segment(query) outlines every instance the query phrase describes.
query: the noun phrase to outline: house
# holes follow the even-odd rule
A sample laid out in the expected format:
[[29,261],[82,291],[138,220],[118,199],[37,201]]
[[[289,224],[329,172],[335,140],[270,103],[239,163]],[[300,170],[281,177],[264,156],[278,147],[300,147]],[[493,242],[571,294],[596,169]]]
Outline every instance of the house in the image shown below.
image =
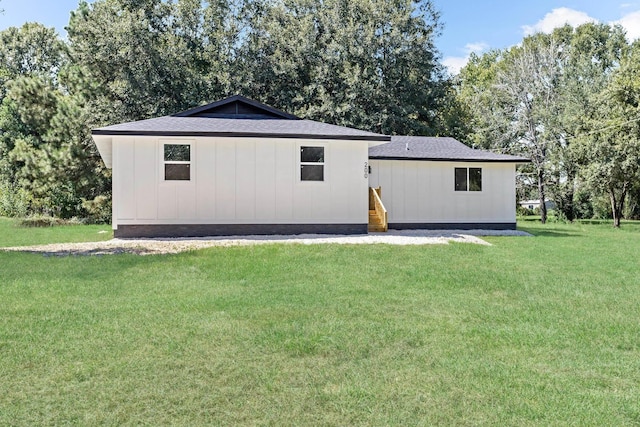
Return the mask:
[[[113,168],[113,228],[115,237],[159,237],[305,233],[366,234],[371,222],[388,219],[389,226],[401,228],[470,227],[515,228],[515,165],[525,159],[473,150],[450,138],[394,137],[303,119],[240,96],[232,97],[173,115],[93,129],[92,136],[107,167]],[[482,208],[471,208],[484,198]]]
[[369,149],[369,160],[372,170],[369,180],[371,187],[380,187],[382,201],[388,212],[388,227],[394,229],[516,229],[515,208],[516,204],[515,187],[515,165],[529,160],[522,158],[473,149],[450,137],[428,137],[394,136],[390,143],[373,146]]

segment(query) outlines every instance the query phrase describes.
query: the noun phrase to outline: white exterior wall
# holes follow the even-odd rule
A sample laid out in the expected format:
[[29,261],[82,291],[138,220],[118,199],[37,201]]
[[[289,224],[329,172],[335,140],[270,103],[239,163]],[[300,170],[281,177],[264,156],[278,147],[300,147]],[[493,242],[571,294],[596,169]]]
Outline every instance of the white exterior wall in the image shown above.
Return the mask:
[[[317,140],[246,138],[114,136],[112,142],[113,188],[113,229],[120,225],[194,224],[366,224],[368,220],[368,180],[364,173],[364,166],[368,159],[368,141]],[[191,181],[164,181],[163,147],[165,143],[191,143]],[[313,182],[300,180],[300,146],[325,146],[324,182]]]
[[[382,160],[370,160],[372,171],[369,178],[371,187],[381,187],[382,200],[388,212],[388,223],[515,223],[515,163],[482,163]],[[454,171],[455,167],[482,168],[482,191],[454,191]]]

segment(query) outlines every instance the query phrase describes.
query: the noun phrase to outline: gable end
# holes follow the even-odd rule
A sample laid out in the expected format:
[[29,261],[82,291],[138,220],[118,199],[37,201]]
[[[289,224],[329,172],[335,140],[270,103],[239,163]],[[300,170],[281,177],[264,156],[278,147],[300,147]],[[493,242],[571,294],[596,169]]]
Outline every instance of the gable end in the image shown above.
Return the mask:
[[244,119],[274,119],[301,120],[296,116],[292,115],[253,100],[238,95],[237,95],[209,104],[172,115],[175,117],[194,117]]

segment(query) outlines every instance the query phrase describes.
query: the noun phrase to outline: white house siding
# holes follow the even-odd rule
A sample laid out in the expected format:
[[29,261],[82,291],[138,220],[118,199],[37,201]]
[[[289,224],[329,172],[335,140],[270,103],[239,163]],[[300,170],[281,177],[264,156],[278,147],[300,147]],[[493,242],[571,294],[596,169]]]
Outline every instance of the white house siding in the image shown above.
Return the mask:
[[[113,136],[111,143],[113,167],[113,229],[120,225],[223,224],[366,224],[368,220],[368,180],[364,173],[364,165],[368,158],[368,141],[247,138]],[[191,181],[163,181],[163,147],[165,143],[191,143]],[[300,181],[300,146],[325,146],[324,182]]]
[[[399,160],[370,160],[372,170],[369,179],[371,187],[381,187],[382,200],[388,212],[388,220],[390,224],[467,224],[471,225],[496,223],[507,224],[515,224],[515,163],[447,162]],[[482,191],[454,191],[454,171],[456,167],[482,167]]]

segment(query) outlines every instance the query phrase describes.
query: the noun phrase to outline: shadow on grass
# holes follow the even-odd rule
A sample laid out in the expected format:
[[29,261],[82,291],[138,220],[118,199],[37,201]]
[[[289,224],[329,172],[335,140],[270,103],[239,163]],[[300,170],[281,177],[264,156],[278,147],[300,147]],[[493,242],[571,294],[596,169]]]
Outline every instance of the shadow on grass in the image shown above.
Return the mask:
[[539,224],[539,225],[535,227],[531,227],[519,225],[517,229],[531,234],[536,237],[579,237],[583,235],[579,230],[571,230],[554,226],[547,228],[547,226]]
[[580,236],[580,233],[575,233],[549,230],[529,229],[522,227],[521,230],[529,233],[537,237],[576,237]]
[[5,252],[19,252],[37,254],[47,257],[83,256],[92,256],[111,255],[124,254],[151,255],[161,253],[160,251],[146,249],[143,247],[121,246],[110,246],[102,248],[82,249],[54,249],[50,250],[44,249],[41,250],[37,249],[13,250]]

